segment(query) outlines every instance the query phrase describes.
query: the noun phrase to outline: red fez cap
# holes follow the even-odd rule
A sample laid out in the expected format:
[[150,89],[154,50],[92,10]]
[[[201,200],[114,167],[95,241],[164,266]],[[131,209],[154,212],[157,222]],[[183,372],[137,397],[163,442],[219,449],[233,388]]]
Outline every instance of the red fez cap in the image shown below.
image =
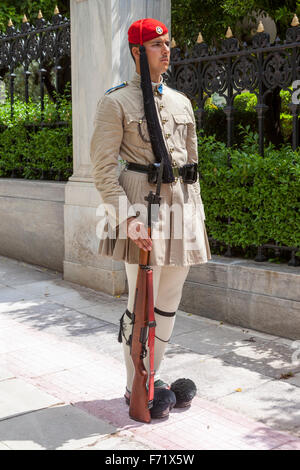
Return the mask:
[[135,21],[130,27],[128,31],[128,39],[129,43],[143,45],[143,43],[150,40],[163,35],[168,32],[168,28],[161,22],[157,20],[150,18],[146,18],[139,20]]

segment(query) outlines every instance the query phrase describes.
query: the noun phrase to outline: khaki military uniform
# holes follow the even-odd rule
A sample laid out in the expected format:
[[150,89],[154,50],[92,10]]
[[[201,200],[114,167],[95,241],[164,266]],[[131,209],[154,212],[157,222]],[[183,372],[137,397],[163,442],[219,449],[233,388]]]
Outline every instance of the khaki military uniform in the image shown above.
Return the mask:
[[[135,73],[132,80],[125,86],[104,95],[98,102],[94,122],[94,130],[91,141],[90,155],[93,166],[93,175],[95,184],[102,198],[108,219],[104,225],[102,233],[109,234],[100,240],[98,252],[103,256],[109,256],[116,260],[122,260],[133,265],[139,263],[139,248],[131,239],[120,236],[120,228],[125,227],[126,219],[133,215],[139,215],[139,219],[147,225],[146,211],[147,203],[144,199],[151,189],[154,193],[157,185],[148,183],[147,174],[141,173],[124,168],[118,177],[118,157],[125,161],[146,165],[156,162],[148,133],[139,74]],[[199,180],[192,184],[185,184],[179,177],[173,184],[161,184],[161,204],[159,210],[159,220],[152,228],[153,238],[157,226],[157,237],[152,239],[152,249],[150,253],[150,265],[163,266],[167,265],[184,266],[204,263],[211,259],[211,254],[205,226],[205,214],[200,192]],[[187,163],[198,163],[197,140],[194,114],[190,100],[183,94],[163,84],[162,93],[158,91],[157,86],[153,86],[154,98],[166,145],[172,158],[172,166],[182,166]],[[183,218],[176,219],[175,212],[167,208],[174,207],[187,208]],[[119,205],[119,196],[126,202],[127,211],[121,211]],[[142,205],[145,211],[140,211]]]

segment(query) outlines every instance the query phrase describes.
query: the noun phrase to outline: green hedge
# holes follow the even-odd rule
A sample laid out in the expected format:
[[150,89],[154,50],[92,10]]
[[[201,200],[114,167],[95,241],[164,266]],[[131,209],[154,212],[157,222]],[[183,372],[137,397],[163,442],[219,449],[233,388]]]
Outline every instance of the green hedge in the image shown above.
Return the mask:
[[[284,145],[277,151],[271,143],[266,147],[264,158],[258,153],[258,134],[251,132],[249,126],[244,131],[244,139],[241,146],[228,149],[224,143],[216,141],[215,136],[205,136],[202,130],[199,134],[199,163],[201,194],[205,206],[206,222],[208,234],[218,241],[234,246],[245,248],[251,246],[257,247],[263,244],[276,242],[281,246],[300,246],[300,151],[292,151],[290,146]],[[228,155],[229,151],[231,166],[228,165]],[[230,215],[231,223],[226,222]]]
[[[258,130],[258,120],[255,108],[257,104],[257,98],[254,93],[244,92],[235,97],[234,102],[233,139],[236,144],[239,145],[243,142],[243,137],[239,130],[241,125],[245,128],[248,124],[254,133]],[[221,106],[216,106],[213,102],[212,98],[208,98],[205,102],[205,111],[203,125],[203,129],[206,135],[211,135],[215,134],[217,139],[226,143],[227,139],[227,123],[226,116]],[[281,90],[280,93],[281,102],[280,125],[284,141],[286,142],[291,138],[292,132],[292,114],[291,114],[288,106],[291,102],[291,93],[287,90]]]
[[42,128],[35,131],[28,131],[24,125],[20,124],[14,127],[6,129],[0,133],[0,177],[17,177],[30,179],[34,179],[67,180],[72,174],[72,131],[70,127],[64,127],[53,129]]
[[[199,132],[199,163],[201,194],[205,207],[207,234],[222,243],[241,248],[245,250],[249,247],[257,247],[267,243],[276,243],[280,246],[300,246],[300,150],[294,152],[289,145],[284,145],[278,150],[271,144],[265,147],[264,158],[258,152],[258,134],[251,129],[250,125],[244,126],[239,124],[238,128],[241,142],[229,150],[225,143],[217,140],[215,135],[206,135],[204,130]],[[62,97],[58,111],[46,98],[45,105],[45,123],[52,124],[59,120],[66,122],[67,126],[58,128],[40,128],[41,112],[40,105],[36,103],[26,105],[22,102],[16,101],[14,119],[10,118],[10,105],[0,103],[0,126],[4,129],[0,133],[0,177],[12,176],[31,179],[40,178],[66,180],[72,173],[72,136],[71,103]],[[38,124],[34,130],[28,126],[34,123]],[[227,223],[227,217],[231,217],[231,224]],[[228,155],[230,151],[230,167],[228,163]],[[251,113],[251,109],[246,110]]]
[[[72,116],[71,103],[66,90],[65,96],[57,97],[57,105],[49,100],[48,95],[45,96],[44,120],[41,127],[41,105],[30,100],[28,104],[20,100],[15,101],[13,118],[11,118],[10,105],[8,100],[0,105],[0,177],[17,177],[31,179],[67,180],[72,175],[73,169],[72,146]],[[62,122],[65,124],[57,128],[57,122]]]

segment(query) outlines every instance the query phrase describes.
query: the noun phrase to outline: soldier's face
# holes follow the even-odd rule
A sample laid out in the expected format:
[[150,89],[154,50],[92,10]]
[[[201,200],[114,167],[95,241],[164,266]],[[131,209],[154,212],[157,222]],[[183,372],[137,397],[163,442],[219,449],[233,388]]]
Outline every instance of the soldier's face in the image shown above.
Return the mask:
[[170,44],[169,37],[168,33],[164,35],[151,40],[144,43],[145,49],[146,49],[150,72],[155,72],[160,74],[166,72],[169,66],[170,56]]

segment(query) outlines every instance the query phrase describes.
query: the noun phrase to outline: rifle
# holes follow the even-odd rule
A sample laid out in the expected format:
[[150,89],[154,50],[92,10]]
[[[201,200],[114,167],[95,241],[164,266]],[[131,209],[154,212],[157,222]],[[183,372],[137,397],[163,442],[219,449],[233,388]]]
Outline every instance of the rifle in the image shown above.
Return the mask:
[[[132,320],[133,324],[133,328],[130,343],[130,351],[135,369],[135,373],[132,388],[130,400],[129,415],[132,419],[147,423],[151,423],[151,417],[150,410],[153,405],[154,391],[154,358],[155,324],[153,293],[153,269],[149,264],[150,252],[140,249],[139,256],[139,263]],[[158,220],[158,210],[161,198],[159,197],[163,171],[163,162],[161,162],[157,182],[156,193],[150,192],[145,198],[148,202],[148,235],[151,239],[151,220]],[[148,328],[148,338],[150,373],[148,388],[147,387],[148,374],[143,361],[147,354],[146,344]],[[151,207],[155,204],[155,214],[152,219],[153,212]]]
[[[153,270],[149,265],[149,251],[139,250],[139,264],[133,313],[133,329],[130,342],[131,354],[135,370],[135,374],[131,393],[129,413],[130,417],[138,421],[149,423],[152,419],[149,409],[153,406],[154,390],[154,353],[155,321],[153,299]],[[164,140],[153,96],[149,66],[146,51],[141,40],[140,51],[141,85],[143,96],[145,114],[152,148],[156,161],[154,165],[159,165],[156,192],[151,191],[145,198],[148,202],[148,235],[151,239],[152,205],[155,204],[156,212],[152,220],[158,220],[161,184],[164,172],[164,182],[170,183],[174,181],[170,157]],[[147,392],[147,384],[148,374],[143,362],[147,352],[146,345],[147,329],[149,329],[148,342],[150,357],[150,377]],[[142,38],[142,27],[140,31]]]

